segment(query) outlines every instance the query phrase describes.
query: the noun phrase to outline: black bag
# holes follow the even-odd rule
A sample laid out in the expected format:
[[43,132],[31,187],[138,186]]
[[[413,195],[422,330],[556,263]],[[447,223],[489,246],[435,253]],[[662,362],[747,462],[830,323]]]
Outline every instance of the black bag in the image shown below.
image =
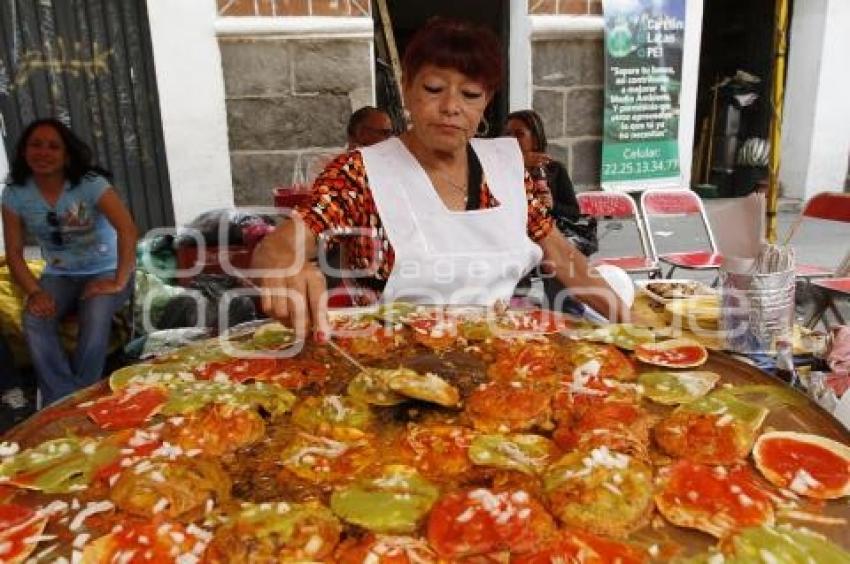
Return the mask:
[[[177,232],[176,243],[179,248],[185,245],[194,246],[198,243],[192,233],[199,233],[207,245],[241,245],[246,243],[245,238],[246,233],[257,227],[268,227],[269,231],[275,226],[275,220],[274,216],[255,213],[248,213],[232,209],[216,209],[203,212]],[[220,241],[221,235],[227,236],[226,241]]]
[[[200,274],[192,280],[190,287],[200,292],[201,296],[191,295],[180,295],[173,298],[169,301],[157,325],[157,329],[167,329],[198,326],[199,308],[204,308],[205,326],[218,330],[220,324],[219,315],[219,305],[222,298],[227,291],[240,287],[240,282],[235,278],[227,275],[213,274]],[[228,305],[227,318],[221,325],[229,327],[248,321],[256,320],[259,316],[252,296],[240,295],[231,299]]]
[[585,256],[589,256],[597,252],[599,248],[597,232],[597,222],[596,218],[585,214],[581,214],[575,219],[559,216],[555,216],[555,224],[559,231],[579,249]]

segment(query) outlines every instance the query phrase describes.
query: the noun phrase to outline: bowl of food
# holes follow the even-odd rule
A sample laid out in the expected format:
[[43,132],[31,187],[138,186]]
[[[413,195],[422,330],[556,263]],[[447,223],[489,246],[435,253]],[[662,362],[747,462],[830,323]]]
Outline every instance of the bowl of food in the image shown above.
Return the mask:
[[672,301],[693,298],[703,296],[713,296],[717,294],[715,290],[703,283],[695,280],[675,279],[667,280],[640,280],[635,283],[640,290],[651,299],[659,303],[666,304]]

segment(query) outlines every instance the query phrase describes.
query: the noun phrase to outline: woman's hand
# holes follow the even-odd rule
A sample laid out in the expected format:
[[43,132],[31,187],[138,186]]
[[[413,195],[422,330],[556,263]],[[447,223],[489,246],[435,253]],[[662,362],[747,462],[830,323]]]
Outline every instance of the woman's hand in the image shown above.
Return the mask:
[[543,204],[547,208],[551,210],[554,206],[554,200],[551,191],[547,188],[545,192],[541,192],[540,196],[540,200]]
[[271,317],[289,322],[295,331],[297,340],[305,338],[311,328],[320,340],[329,334],[327,318],[327,289],[324,275],[315,263],[308,262],[299,271],[289,276],[271,275],[262,277],[260,285],[263,311]]
[[524,164],[527,169],[543,166],[545,167],[552,159],[547,153],[538,152],[528,152],[523,154]]
[[624,302],[604,279],[590,267],[584,255],[557,230],[554,229],[539,243],[544,253],[544,259],[547,263],[546,271],[554,273],[573,297],[583,302],[611,321],[617,323],[629,323],[630,313]]
[[115,279],[109,278],[102,278],[93,280],[87,283],[82,294],[81,299],[87,299],[99,295],[105,295],[119,293],[124,288]]
[[[131,276],[135,269],[136,245],[138,237],[138,232],[130,213],[117,194],[114,188],[110,187],[106,190],[97,202],[97,206],[117,232],[118,252],[115,281],[128,280]],[[116,293],[125,286],[119,283],[116,290],[107,285],[99,286],[91,295]]]
[[26,310],[31,314],[40,317],[51,317],[55,316],[56,310],[55,302],[50,294],[42,290],[38,290],[28,295],[26,302]]
[[262,300],[262,309],[268,316],[290,323],[299,339],[305,338],[311,328],[320,338],[329,334],[329,324],[327,318],[327,293],[324,275],[312,259],[316,256],[316,238],[299,218],[284,223],[263,239],[254,252],[251,268],[261,270],[258,277]]

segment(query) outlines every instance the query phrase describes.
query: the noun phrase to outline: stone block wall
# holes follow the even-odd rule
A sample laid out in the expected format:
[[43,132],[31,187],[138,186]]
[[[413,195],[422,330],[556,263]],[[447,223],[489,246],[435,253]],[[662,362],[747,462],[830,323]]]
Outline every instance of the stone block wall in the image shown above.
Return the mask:
[[[345,124],[352,110],[369,103],[372,98],[370,41],[363,39],[321,39],[222,37],[220,43],[224,70],[235,199],[240,204],[268,204],[273,186],[310,181],[325,160],[343,150]],[[598,188],[602,138],[603,74],[602,26],[598,34],[569,34],[532,39],[532,107],[540,113],[546,126],[550,152],[567,166],[578,191]],[[341,16],[370,17],[370,0],[218,0],[219,17]],[[598,16],[602,11],[601,0],[529,0],[528,13],[535,16]]]
[[559,38],[532,40],[532,106],[542,117],[549,143],[549,152],[567,166],[577,191],[596,189],[599,185],[601,160],[604,80],[603,67],[603,51],[601,35],[576,34]]
[[[567,166],[576,189],[580,191],[595,189],[599,187],[601,158],[604,84],[602,39],[601,30],[598,35],[564,33],[561,37],[532,39],[532,107],[542,116],[549,143],[549,152]],[[529,14],[537,16],[561,15],[582,16],[598,16],[602,14],[602,0],[529,0]]]
[[272,205],[272,187],[311,181],[329,159],[343,151],[346,141],[345,127],[352,110],[372,102],[372,86],[369,39],[309,39],[270,37],[220,37],[219,41],[224,75],[230,150],[235,204],[240,205]]

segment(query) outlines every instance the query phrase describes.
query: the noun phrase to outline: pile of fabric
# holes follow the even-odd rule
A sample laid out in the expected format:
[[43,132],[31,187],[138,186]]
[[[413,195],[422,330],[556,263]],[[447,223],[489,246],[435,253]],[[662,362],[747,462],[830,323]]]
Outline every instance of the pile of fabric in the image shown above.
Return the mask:
[[809,394],[818,404],[831,413],[850,430],[850,326],[838,326],[832,328],[829,348],[826,357],[826,370],[814,372],[810,375],[808,388]]
[[[140,241],[137,250],[137,269],[134,305],[135,339],[126,347],[129,360],[143,359],[245,322],[256,320],[260,315],[254,298],[241,292],[245,285],[239,273],[222,268],[224,253],[234,267],[246,267],[250,260],[250,252],[256,244],[274,228],[275,217],[226,209],[205,211],[177,231],[176,236],[162,235]],[[238,251],[239,260],[235,260],[234,249]],[[223,303],[228,305],[223,311],[219,306]]]

